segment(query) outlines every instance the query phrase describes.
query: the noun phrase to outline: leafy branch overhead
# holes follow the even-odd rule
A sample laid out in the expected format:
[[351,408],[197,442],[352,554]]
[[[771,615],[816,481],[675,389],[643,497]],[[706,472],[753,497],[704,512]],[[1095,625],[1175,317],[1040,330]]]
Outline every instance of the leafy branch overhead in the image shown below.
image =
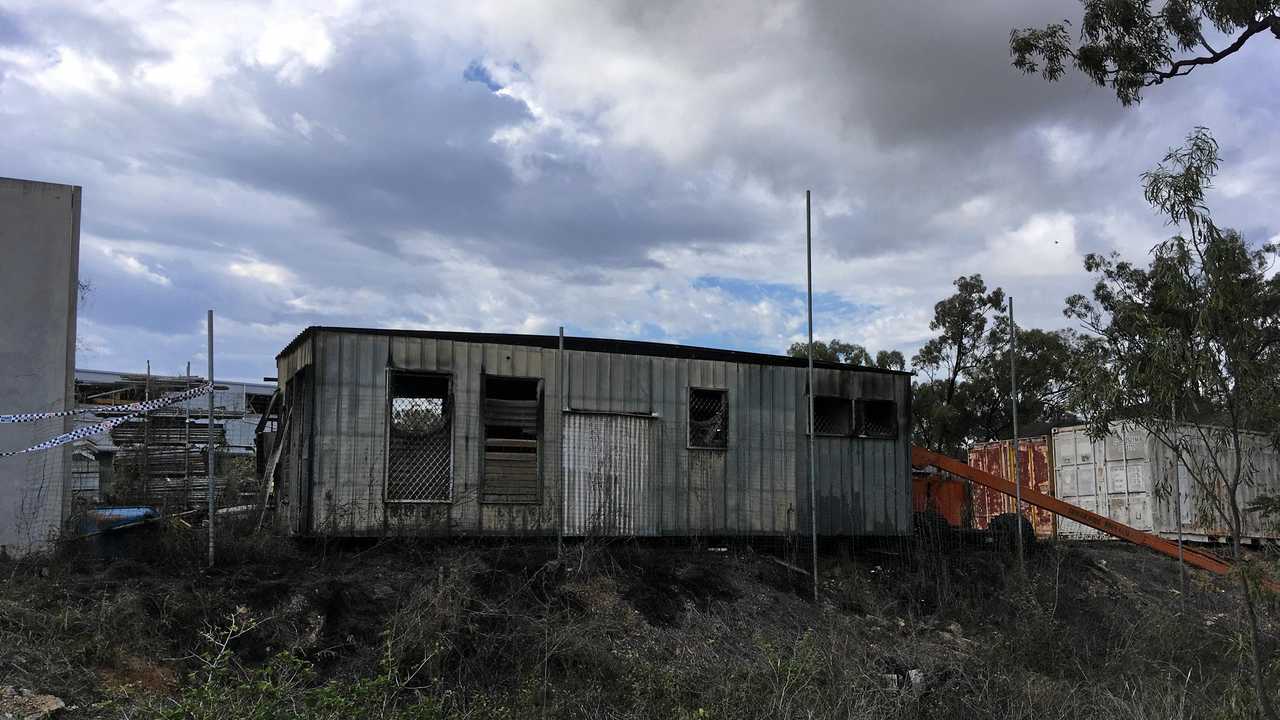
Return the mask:
[[[1142,89],[1188,74],[1200,66],[1215,64],[1240,51],[1253,37],[1266,33],[1280,40],[1280,0],[1171,0],[1154,12],[1149,0],[1082,0],[1083,12],[1078,45],[1073,46],[1066,20],[1039,28],[1014,29],[1009,42],[1013,66],[1028,74],[1040,73],[1048,82],[1061,79],[1069,63],[1099,85],[1111,87],[1123,105],[1140,102]],[[1209,39],[1215,32],[1223,38]]]

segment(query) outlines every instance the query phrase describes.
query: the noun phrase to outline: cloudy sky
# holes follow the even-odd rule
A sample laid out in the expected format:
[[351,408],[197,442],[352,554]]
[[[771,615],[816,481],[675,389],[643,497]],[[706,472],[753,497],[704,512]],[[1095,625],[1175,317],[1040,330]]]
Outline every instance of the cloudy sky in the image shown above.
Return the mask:
[[1074,77],[1052,86],[1008,66],[1009,29],[1080,15],[1075,2],[868,3],[466,2],[205,3],[0,1],[0,175],[83,185],[81,277],[93,284],[79,321],[80,367],[179,373],[188,361],[202,369],[204,311],[216,309],[219,376],[252,379],[274,374],[274,356],[301,328],[316,324],[548,333],[651,339],[777,352],[804,334],[804,189],[814,191],[816,334],[911,352],[927,337],[932,307],[958,275],[976,272],[1015,295],[1023,324],[1062,326],[1062,298],[1090,285],[1080,266],[1084,252],[1116,250],[1138,260],[1168,230],[1143,202],[1137,177],[1197,125],[1209,126],[1223,146],[1224,168],[1211,202],[1219,219],[1259,243],[1280,233],[1280,43],[1263,37],[1230,61],[1155,90],[1139,108],[1122,109],[1113,96]]

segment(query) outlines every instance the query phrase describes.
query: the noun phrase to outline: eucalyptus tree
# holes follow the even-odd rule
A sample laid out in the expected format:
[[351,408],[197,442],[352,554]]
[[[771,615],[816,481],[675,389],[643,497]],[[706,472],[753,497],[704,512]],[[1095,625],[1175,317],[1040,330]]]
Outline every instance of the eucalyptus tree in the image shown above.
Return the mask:
[[1255,483],[1263,467],[1265,453],[1280,446],[1280,276],[1274,273],[1278,248],[1273,244],[1251,245],[1237,232],[1216,226],[1204,199],[1219,165],[1218,144],[1202,127],[1189,135],[1185,146],[1170,151],[1159,167],[1143,175],[1146,198],[1179,232],[1155,247],[1148,267],[1141,267],[1116,256],[1087,255],[1084,267],[1098,279],[1090,295],[1068,297],[1065,315],[1080,321],[1088,333],[1077,346],[1078,371],[1092,380],[1073,387],[1073,398],[1097,438],[1107,433],[1111,422],[1122,419],[1145,429],[1182,461],[1173,478],[1184,471],[1195,485],[1199,513],[1228,530],[1242,608],[1242,632],[1248,639],[1254,693],[1266,718],[1277,718],[1267,685],[1259,620],[1259,569],[1241,549],[1248,509],[1242,506],[1242,489]]
[[1255,37],[1280,39],[1280,0],[1170,0],[1155,10],[1149,0],[1082,0],[1083,11],[1078,44],[1073,44],[1067,20],[1040,28],[1013,29],[1009,43],[1013,66],[1028,74],[1040,73],[1047,81],[1057,81],[1071,64],[1098,85],[1111,88],[1124,106],[1140,102],[1143,89],[1189,74],[1200,67],[1217,63],[1236,53]]

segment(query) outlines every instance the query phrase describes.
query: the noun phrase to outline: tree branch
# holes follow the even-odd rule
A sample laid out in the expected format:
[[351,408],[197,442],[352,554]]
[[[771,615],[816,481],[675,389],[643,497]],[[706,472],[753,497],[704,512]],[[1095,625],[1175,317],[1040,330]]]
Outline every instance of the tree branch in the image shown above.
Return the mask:
[[[1158,70],[1150,71],[1153,76],[1145,82],[1143,86],[1151,86],[1158,85],[1168,79],[1186,75],[1197,66],[1213,64],[1239,51],[1251,37],[1265,30],[1270,29],[1274,32],[1280,29],[1280,17],[1273,15],[1264,18],[1252,21],[1246,29],[1232,44],[1217,52],[1212,52],[1208,55],[1185,59],[1172,62],[1168,70]],[[1210,47],[1204,42],[1206,48]]]

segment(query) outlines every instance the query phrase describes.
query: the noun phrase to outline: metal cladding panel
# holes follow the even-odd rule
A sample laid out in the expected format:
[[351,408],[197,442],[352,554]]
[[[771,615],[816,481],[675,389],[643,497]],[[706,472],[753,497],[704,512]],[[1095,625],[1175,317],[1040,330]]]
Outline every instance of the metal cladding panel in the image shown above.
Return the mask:
[[[973,521],[976,528],[987,529],[992,518],[1005,513],[1012,512],[1013,502],[1009,496],[986,487],[975,485],[973,489]],[[1007,480],[1012,472],[1005,466],[1009,459],[1007,445],[1001,442],[976,445],[968,450],[968,464],[974,467]]]
[[[602,352],[568,351],[560,368],[560,353],[552,348],[425,337],[320,330],[290,352],[313,348],[310,396],[290,401],[311,408],[305,435],[315,442],[290,450],[291,480],[299,514],[293,532],[348,535],[405,534],[424,535],[549,534],[560,528],[630,535],[740,535],[791,533],[807,527],[807,507],[801,501],[807,474],[805,368]],[[910,527],[909,378],[821,367],[816,374],[823,393],[896,400],[900,435],[895,440],[836,438],[820,459],[820,486],[825,497],[819,529],[824,534],[908,532]],[[453,394],[453,493],[451,503],[384,503],[388,370],[435,372],[450,374]],[[484,374],[543,379],[540,494],[537,503],[482,503],[481,394]],[[594,417],[618,431],[641,422],[651,429],[644,463],[619,468],[613,485],[640,489],[631,506],[609,505],[588,496],[585,513],[559,494],[577,480],[560,475],[567,469],[577,469],[561,436],[571,418]],[[689,388],[718,388],[728,391],[728,448],[700,449],[688,447]],[[611,450],[596,459],[612,463],[619,457]]]
[[661,507],[660,502],[655,503],[654,485],[661,485],[661,476],[657,471],[662,426],[654,418],[613,414],[567,413],[564,417],[565,441],[563,457],[565,534],[575,536],[631,537],[657,535]]
[[[1106,442],[1089,439],[1084,426],[1053,429],[1052,434],[1054,469],[1057,482],[1056,496],[1083,509],[1109,517],[1112,509],[1106,490],[1106,477],[1105,470]],[[1058,532],[1061,537],[1090,539],[1106,539],[1110,537],[1100,531],[1067,519],[1061,519]],[[1127,512],[1124,518],[1110,518],[1127,524]]]
[[[1175,488],[1180,492],[1181,530],[1184,536],[1189,535],[1196,539],[1224,539],[1230,535],[1217,507],[1226,510],[1225,488],[1219,487],[1217,496],[1205,493],[1202,479],[1215,477],[1209,470],[1216,462],[1227,475],[1233,473],[1236,464],[1228,436],[1213,428],[1199,429],[1190,425],[1180,428],[1179,436],[1183,451],[1176,453],[1154,437],[1149,441],[1152,496],[1150,504],[1153,525],[1159,533],[1167,537],[1177,537],[1179,525],[1173,494]],[[1280,494],[1280,455],[1265,435],[1248,433],[1242,436],[1242,453],[1244,472],[1252,477],[1241,483],[1237,495],[1237,503],[1243,509],[1263,495]],[[1242,516],[1244,537],[1263,539],[1280,537],[1280,529],[1254,513],[1246,513]]]
[[[904,377],[869,373],[815,372],[814,384],[818,395],[831,395],[853,399],[881,399],[894,401],[897,406],[897,435],[894,439],[819,436],[814,439],[814,451],[818,533],[824,535],[873,534],[881,535],[902,534],[910,531],[911,481],[909,455],[909,389]],[[810,525],[808,465],[808,403],[806,370],[796,369],[795,402],[793,415],[796,431],[795,462],[797,525],[802,532],[808,532]]]
[[653,380],[655,372],[655,365],[661,362],[660,358],[584,351],[566,351],[568,361],[569,409],[593,412],[637,413],[650,413],[654,411],[655,399]]
[[312,352],[313,342],[309,340],[300,344],[290,352],[282,355],[277,360],[277,382],[282,386],[298,372],[312,364]]
[[316,338],[320,360],[320,375],[315,394],[319,414],[316,429],[317,453],[311,500],[311,524],[315,532],[354,536],[380,534],[383,527],[383,489],[385,470],[386,394],[385,386],[388,339],[384,337],[350,334],[319,334]]
[[[1051,442],[1048,436],[1019,438],[1018,447],[1019,480],[1022,486],[1052,496],[1054,492],[1054,469],[1051,462]],[[1013,472],[1012,440],[1005,440],[978,444],[968,451],[968,464],[1005,479],[1010,480]],[[1016,499],[998,491],[980,486],[973,486],[974,527],[986,529],[993,518],[1001,514],[1015,512]],[[1055,536],[1057,526],[1056,514],[1031,505],[1026,505],[1023,510],[1038,537],[1046,538]]]

